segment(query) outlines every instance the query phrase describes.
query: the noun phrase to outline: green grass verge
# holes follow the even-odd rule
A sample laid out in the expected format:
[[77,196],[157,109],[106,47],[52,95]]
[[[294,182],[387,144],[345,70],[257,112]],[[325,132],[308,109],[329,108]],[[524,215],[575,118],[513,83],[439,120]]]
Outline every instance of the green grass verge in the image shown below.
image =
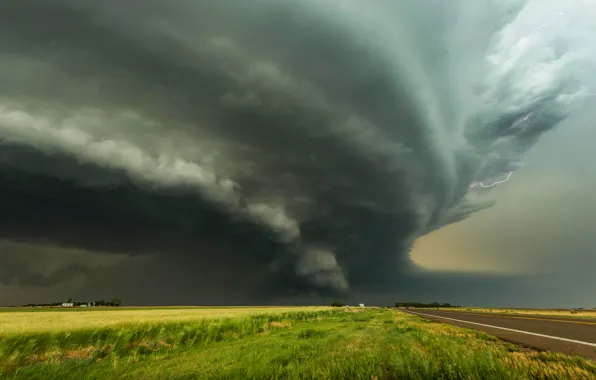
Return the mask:
[[342,310],[299,312],[191,322],[140,324],[89,330],[8,335],[0,337],[0,368],[5,378],[32,379],[299,379],[309,378],[360,379],[596,379],[596,364],[582,359],[523,350],[482,333],[424,320],[408,314],[378,309],[347,313]]

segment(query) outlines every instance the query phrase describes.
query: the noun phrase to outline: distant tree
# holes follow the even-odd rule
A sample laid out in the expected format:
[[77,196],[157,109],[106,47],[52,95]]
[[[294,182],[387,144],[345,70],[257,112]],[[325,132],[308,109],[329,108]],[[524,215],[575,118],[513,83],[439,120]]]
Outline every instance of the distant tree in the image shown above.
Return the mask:
[[121,299],[117,298],[115,298],[111,300],[111,302],[113,305],[114,306],[121,306],[122,302]]
[[335,307],[341,307],[345,306],[345,305],[339,302],[335,301],[331,303],[330,306]]
[[426,303],[414,302],[396,302],[394,307],[403,307],[424,308],[428,308],[449,307],[458,307],[453,305],[449,303],[445,303],[441,304],[436,302],[425,304]]
[[69,298],[67,302],[67,303],[71,303],[72,302],[72,298]]

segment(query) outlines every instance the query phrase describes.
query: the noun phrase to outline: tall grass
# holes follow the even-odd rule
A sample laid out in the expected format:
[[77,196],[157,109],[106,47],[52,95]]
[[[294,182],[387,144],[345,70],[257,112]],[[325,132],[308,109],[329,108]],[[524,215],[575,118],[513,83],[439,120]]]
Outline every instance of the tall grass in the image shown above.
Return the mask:
[[271,323],[285,320],[300,321],[311,320],[338,313],[336,310],[313,312],[297,312],[273,314],[259,314],[241,318],[202,319],[195,321],[124,324],[94,329],[92,328],[63,331],[34,332],[18,334],[6,334],[0,341],[0,369],[16,368],[36,362],[54,362],[78,356],[92,360],[105,357],[124,357],[130,355],[138,355],[163,350],[171,351],[175,349],[187,348],[202,344],[207,344],[238,339],[265,331]]

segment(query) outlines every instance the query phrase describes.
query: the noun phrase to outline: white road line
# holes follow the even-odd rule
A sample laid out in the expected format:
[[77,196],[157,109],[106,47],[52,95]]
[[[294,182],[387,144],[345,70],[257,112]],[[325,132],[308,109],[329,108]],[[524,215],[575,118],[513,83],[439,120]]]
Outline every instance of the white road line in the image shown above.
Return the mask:
[[435,317],[458,322],[476,325],[492,328],[514,332],[519,333],[536,336],[557,340],[589,346],[596,347],[596,343],[593,343],[564,338],[553,336],[536,333],[520,330],[513,329],[491,325],[473,322],[451,318],[434,315],[408,311],[409,313],[421,316]]

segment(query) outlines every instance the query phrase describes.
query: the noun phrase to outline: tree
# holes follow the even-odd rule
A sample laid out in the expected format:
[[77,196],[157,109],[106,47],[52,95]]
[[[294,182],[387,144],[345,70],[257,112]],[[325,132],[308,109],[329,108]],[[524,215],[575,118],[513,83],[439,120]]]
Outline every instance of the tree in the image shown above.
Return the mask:
[[341,307],[345,306],[345,305],[339,302],[335,301],[331,303],[330,306],[335,307]]
[[114,306],[120,306],[122,302],[121,299],[117,298],[115,298],[111,300],[111,302],[113,305]]

